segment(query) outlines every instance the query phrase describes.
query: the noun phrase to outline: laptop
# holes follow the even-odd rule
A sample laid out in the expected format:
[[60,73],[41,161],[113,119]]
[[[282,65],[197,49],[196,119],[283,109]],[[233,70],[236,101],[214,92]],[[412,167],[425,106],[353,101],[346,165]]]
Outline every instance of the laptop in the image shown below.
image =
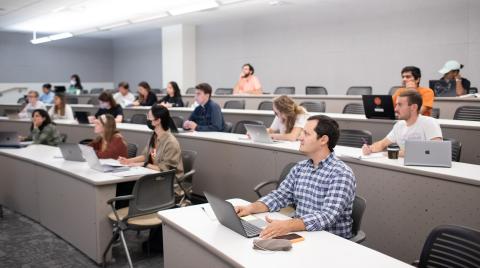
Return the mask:
[[429,82],[429,86],[434,92],[435,96],[442,97],[456,97],[456,87],[455,80],[445,81],[447,80],[430,80]]
[[270,143],[279,142],[277,141],[272,139],[268,133],[266,127],[263,125],[246,124],[244,125],[247,131],[251,138],[254,142],[272,144]]
[[66,88],[65,86],[57,85],[55,86],[54,87],[54,92],[57,93],[66,92]]
[[452,148],[451,141],[411,141],[407,140],[405,144],[405,152],[404,165],[409,166],[422,166],[445,167],[451,167],[451,156]]
[[205,196],[207,199],[215,215],[220,223],[226,227],[245,237],[250,238],[258,236],[261,233],[262,229],[238,217],[232,204],[207,192],[204,192]]
[[31,142],[27,142],[23,143],[18,140],[18,133],[16,132],[0,132],[0,147],[7,148],[20,148],[28,146],[30,143]]
[[391,95],[362,95],[362,98],[365,114],[368,119],[390,119],[394,120],[395,116],[393,100]]
[[92,169],[102,172],[119,172],[129,170],[129,167],[120,164],[116,161],[112,161],[107,159],[104,159],[107,161],[100,161],[97,156],[93,148],[89,146],[78,144],[80,145],[78,145],[82,152],[83,157],[87,162],[88,166]]
[[73,161],[85,162],[85,160],[82,154],[82,152],[79,146],[79,144],[66,143],[62,143],[58,145],[61,151],[64,160]]
[[75,111],[75,117],[77,120],[79,124],[89,124],[89,120],[88,118],[89,114],[88,112],[80,111]]

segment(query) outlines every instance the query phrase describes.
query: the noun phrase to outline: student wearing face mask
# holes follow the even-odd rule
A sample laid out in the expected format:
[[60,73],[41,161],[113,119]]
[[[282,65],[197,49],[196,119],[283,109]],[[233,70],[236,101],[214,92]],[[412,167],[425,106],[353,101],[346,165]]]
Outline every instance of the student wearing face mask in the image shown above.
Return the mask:
[[99,101],[99,109],[95,115],[95,117],[90,117],[89,119],[93,124],[93,120],[101,115],[105,114],[109,114],[113,116],[116,122],[117,123],[121,123],[123,120],[123,110],[121,106],[122,105],[117,104],[114,99],[111,93],[106,92],[102,92],[98,97]]
[[248,63],[242,66],[242,71],[240,75],[240,77],[237,83],[234,88],[234,94],[260,95],[262,94],[262,87],[259,80],[254,74],[254,69],[252,65]]
[[83,85],[82,87],[81,81],[79,75],[75,74],[74,74],[71,76],[70,85],[67,91],[68,94],[77,94],[77,90],[81,91],[82,89],[83,91]]

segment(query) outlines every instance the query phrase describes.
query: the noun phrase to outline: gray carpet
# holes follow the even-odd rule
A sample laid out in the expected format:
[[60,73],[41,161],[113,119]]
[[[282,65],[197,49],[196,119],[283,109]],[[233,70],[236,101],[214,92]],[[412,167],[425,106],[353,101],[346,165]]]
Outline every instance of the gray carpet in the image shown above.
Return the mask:
[[[36,222],[17,213],[11,211],[4,207],[3,210],[4,217],[0,219],[0,267],[20,267],[24,268],[37,267],[98,267],[93,261],[68,243]],[[148,256],[142,252],[141,243],[148,238],[148,231],[141,232],[138,237],[136,232],[129,231],[127,234],[127,242],[132,260],[135,267],[163,267],[163,255],[152,253]],[[113,246],[113,262],[109,263],[108,267],[128,267],[123,248],[120,243]]]

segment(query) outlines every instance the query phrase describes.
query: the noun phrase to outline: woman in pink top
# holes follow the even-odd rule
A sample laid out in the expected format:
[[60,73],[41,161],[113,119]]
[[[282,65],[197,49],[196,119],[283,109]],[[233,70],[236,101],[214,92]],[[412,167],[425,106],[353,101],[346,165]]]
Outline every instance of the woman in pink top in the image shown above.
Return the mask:
[[260,95],[262,94],[262,90],[261,85],[257,77],[253,75],[254,73],[254,67],[247,63],[243,65],[241,74],[239,80],[234,88],[234,94],[241,94]]

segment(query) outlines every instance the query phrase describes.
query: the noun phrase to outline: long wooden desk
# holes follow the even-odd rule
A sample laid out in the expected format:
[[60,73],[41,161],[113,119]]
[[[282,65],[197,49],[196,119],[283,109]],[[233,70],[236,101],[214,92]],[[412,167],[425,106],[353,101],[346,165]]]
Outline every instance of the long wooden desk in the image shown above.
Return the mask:
[[116,184],[120,182],[136,180],[139,176],[126,178],[110,173],[103,173],[90,169],[85,162],[75,162],[62,160],[59,148],[42,145],[32,145],[21,149],[0,149],[0,165],[2,172],[0,180],[0,203],[36,221],[64,239],[97,263],[102,263],[102,255],[112,235],[112,226],[107,217],[111,210],[106,201],[115,196]]
[[[171,210],[161,211],[159,215],[163,222],[164,256],[164,267],[168,268],[177,267],[296,267],[300,266],[323,267],[412,267],[407,264],[376,251],[324,231],[316,232],[299,232],[306,240],[293,244],[292,250],[287,252],[267,252],[252,250],[253,239],[248,239],[232,231],[219,223],[208,204]],[[243,200],[235,199],[230,201],[236,205],[249,204]],[[267,213],[254,215],[262,219]],[[278,216],[274,213],[268,213],[272,217]]]

